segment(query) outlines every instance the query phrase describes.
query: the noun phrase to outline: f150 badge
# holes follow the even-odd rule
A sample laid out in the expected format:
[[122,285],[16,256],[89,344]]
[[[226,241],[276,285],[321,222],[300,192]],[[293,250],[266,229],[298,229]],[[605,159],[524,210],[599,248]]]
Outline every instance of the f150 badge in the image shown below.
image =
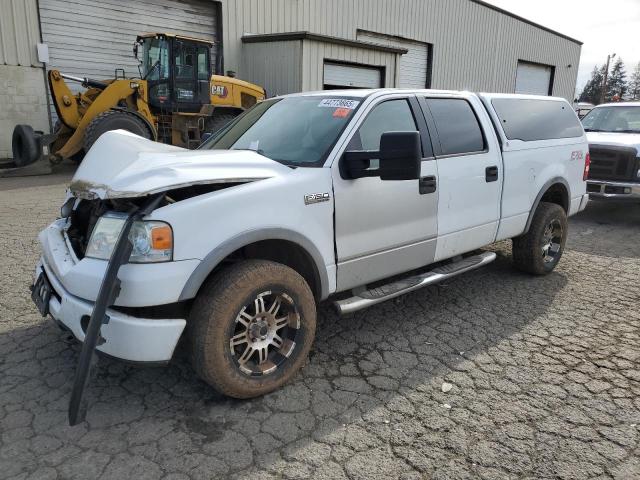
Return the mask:
[[306,206],[307,205],[324,202],[329,201],[330,197],[329,193],[325,192],[326,193],[320,193],[308,194],[304,196],[304,200]]

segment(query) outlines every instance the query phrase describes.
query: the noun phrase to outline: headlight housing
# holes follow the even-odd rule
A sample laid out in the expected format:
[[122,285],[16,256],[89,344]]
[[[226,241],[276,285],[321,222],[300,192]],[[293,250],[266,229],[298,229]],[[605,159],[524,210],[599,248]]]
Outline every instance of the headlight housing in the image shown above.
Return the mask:
[[[154,263],[171,261],[173,256],[173,233],[169,224],[159,221],[135,221],[132,226],[129,235],[133,247],[128,263]],[[85,256],[91,258],[109,260],[126,220],[126,216],[111,211],[99,218],[93,230],[86,249]]]

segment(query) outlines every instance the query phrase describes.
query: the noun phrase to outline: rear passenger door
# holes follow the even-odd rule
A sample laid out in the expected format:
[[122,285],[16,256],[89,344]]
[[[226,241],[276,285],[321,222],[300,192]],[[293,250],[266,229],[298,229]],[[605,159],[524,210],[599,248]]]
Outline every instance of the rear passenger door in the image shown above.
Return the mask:
[[502,182],[502,156],[488,116],[479,101],[472,97],[423,97],[419,99],[432,135],[438,174],[438,237],[435,257],[436,261],[474,250],[495,240],[500,214],[500,205]]

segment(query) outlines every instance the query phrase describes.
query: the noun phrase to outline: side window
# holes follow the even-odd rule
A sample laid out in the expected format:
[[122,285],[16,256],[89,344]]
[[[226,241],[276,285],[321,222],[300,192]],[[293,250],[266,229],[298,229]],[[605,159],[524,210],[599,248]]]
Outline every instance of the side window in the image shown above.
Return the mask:
[[483,151],[485,147],[484,139],[480,125],[470,105],[466,100],[458,99],[447,99],[427,98],[426,101],[434,119],[443,155],[463,154]]
[[386,132],[395,131],[416,131],[418,130],[412,113],[407,100],[403,99],[391,100],[379,104],[373,108],[352,138],[346,150],[379,150],[381,135]]
[[197,66],[197,72],[198,80],[209,80],[208,73],[208,58],[209,54],[208,50],[204,47],[198,47]]
[[567,103],[553,100],[539,99],[496,98],[492,100],[492,104],[501,121],[502,127],[508,139],[513,140],[532,141],[576,137],[581,137],[584,132],[574,111]]

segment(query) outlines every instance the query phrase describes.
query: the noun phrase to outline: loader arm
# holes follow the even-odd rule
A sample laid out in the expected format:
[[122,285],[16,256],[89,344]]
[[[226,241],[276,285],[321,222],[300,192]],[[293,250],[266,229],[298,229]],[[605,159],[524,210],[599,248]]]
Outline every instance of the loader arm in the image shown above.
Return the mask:
[[[137,113],[147,119],[149,125],[154,126],[153,117],[146,102],[146,82],[139,80],[134,81],[123,79],[121,80],[115,80],[108,84],[105,89],[100,92],[87,107],[83,115],[79,110],[79,106],[76,102],[76,111],[78,114],[78,120],[73,133],[64,145],[55,153],[63,158],[68,158],[80,151],[83,147],[83,143],[85,132],[87,127],[96,116],[118,106],[121,100],[132,106]],[[155,137],[155,131],[151,134]],[[77,101],[73,98],[74,103]]]

